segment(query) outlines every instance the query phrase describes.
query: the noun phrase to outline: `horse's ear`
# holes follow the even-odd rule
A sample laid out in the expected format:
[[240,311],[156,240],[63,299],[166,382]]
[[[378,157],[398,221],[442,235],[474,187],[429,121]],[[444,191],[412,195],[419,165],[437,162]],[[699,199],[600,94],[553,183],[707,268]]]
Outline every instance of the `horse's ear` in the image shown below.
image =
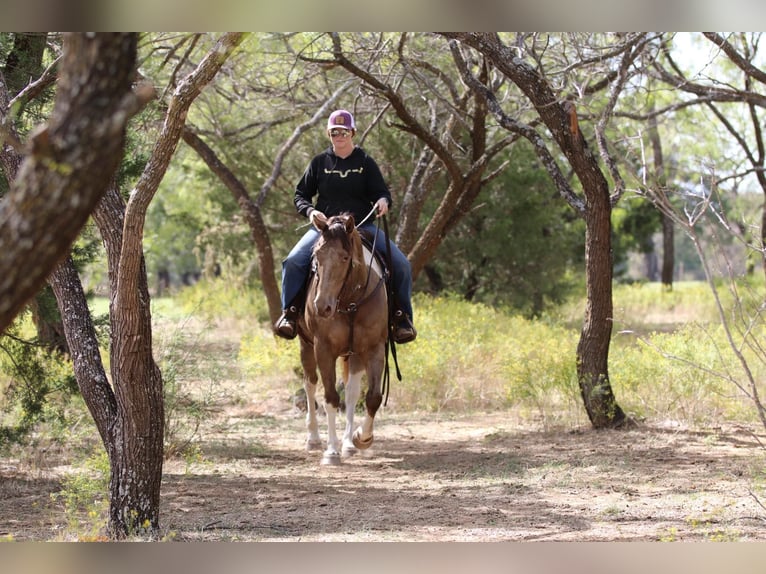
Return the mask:
[[353,215],[348,215],[345,220],[345,224],[346,232],[349,234],[354,230],[355,226],[355,221]]

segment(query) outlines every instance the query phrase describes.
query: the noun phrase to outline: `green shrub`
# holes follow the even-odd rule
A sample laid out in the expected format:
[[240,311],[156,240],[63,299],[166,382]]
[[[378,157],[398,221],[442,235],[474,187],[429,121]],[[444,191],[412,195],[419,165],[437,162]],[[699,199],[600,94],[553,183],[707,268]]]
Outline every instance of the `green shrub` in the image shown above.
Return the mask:
[[398,347],[404,381],[393,381],[391,395],[393,403],[403,410],[458,410],[463,411],[517,407],[548,420],[561,408],[571,411],[576,395],[575,355],[576,333],[569,329],[550,325],[540,320],[530,320],[507,312],[453,297],[432,298],[420,295],[415,298],[416,319],[419,335],[416,342],[405,347]]
[[[620,401],[631,408],[640,416],[684,421],[692,424],[720,420],[754,421],[757,413],[753,403],[744,392],[749,386],[743,367],[728,343],[721,327],[690,323],[671,333],[655,333],[630,343],[616,346],[617,351],[610,354],[610,373],[615,391]],[[765,381],[766,371],[762,356],[739,341],[738,345],[756,381]],[[751,330],[747,336],[762,340],[763,334]]]
[[175,297],[181,304],[180,308],[186,313],[196,315],[208,320],[225,318],[244,320],[255,324],[268,321],[269,317],[268,309],[264,294],[258,287],[254,288],[238,282],[219,278],[208,280],[204,279],[193,285],[185,288]]

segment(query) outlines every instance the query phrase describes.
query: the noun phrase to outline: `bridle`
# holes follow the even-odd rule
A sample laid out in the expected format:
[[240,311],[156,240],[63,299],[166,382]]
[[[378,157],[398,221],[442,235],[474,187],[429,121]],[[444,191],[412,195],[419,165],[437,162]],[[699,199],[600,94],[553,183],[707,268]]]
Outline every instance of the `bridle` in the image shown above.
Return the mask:
[[[375,242],[370,249],[371,253],[370,263],[367,266],[367,276],[362,293],[365,294],[359,301],[352,301],[345,306],[345,308],[340,308],[341,300],[340,295],[338,298],[336,312],[347,316],[349,321],[349,342],[348,349],[342,356],[348,357],[353,354],[354,332],[355,318],[358,311],[364,304],[371,300],[386,281],[385,273],[381,273],[378,281],[373,289],[367,293],[373,271],[375,247]],[[349,263],[343,283],[344,287],[348,282],[354,265],[354,259],[353,254],[350,258]]]

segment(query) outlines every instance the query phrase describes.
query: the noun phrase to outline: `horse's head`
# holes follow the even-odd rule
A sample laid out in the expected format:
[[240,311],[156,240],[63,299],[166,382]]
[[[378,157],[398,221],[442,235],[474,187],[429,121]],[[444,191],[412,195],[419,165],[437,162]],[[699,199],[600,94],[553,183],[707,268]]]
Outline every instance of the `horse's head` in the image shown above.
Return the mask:
[[313,303],[316,311],[320,316],[328,318],[333,316],[337,308],[344,285],[352,273],[357,247],[360,241],[356,230],[353,216],[348,213],[331,217],[324,221],[317,221],[317,227],[322,234],[315,244],[313,252],[316,264],[317,286]]

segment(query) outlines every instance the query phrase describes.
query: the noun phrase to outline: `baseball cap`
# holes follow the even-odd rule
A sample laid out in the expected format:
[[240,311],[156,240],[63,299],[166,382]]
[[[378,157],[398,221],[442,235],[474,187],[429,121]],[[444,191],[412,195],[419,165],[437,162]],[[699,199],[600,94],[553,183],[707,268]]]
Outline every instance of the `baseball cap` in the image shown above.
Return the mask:
[[355,125],[353,115],[349,112],[343,109],[334,111],[330,114],[327,125],[327,129],[329,130],[336,127],[343,128],[350,130],[355,130]]

